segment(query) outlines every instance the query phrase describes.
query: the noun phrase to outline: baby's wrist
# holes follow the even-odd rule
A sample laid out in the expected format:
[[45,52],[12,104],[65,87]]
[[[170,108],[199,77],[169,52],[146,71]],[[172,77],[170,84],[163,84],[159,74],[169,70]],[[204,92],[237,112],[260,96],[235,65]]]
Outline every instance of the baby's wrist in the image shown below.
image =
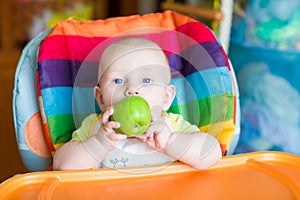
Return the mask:
[[193,141],[195,136],[192,134],[181,134],[176,132],[171,134],[165,148],[164,147],[163,152],[172,157],[176,159],[178,159],[186,152],[187,148],[191,145],[191,141]]
[[101,145],[108,151],[110,151],[116,148],[115,147],[115,146],[112,141],[109,140],[106,135],[102,133],[98,133],[96,137]]

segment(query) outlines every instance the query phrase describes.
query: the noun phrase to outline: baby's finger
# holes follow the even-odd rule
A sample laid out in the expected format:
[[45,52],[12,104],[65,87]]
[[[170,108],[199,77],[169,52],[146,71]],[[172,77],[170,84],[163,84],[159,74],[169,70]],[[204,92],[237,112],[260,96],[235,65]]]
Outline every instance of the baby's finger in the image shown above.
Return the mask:
[[140,139],[145,142],[147,137],[145,134],[138,134],[140,135],[136,135],[135,137]]
[[144,141],[148,138],[151,133],[150,131],[147,131],[142,134],[137,135],[134,137],[136,137],[143,140]]
[[109,122],[110,117],[113,113],[114,109],[113,111],[113,107],[109,107],[102,115],[102,123],[105,124],[108,122]]
[[112,121],[110,121],[106,123],[105,126],[106,129],[112,129],[119,128],[120,127],[120,123],[118,122]]
[[150,137],[146,140],[146,144],[152,149],[156,149],[156,145],[153,139],[153,137],[150,138]]
[[110,133],[110,138],[115,141],[123,140],[127,139],[127,136],[123,134],[115,133],[111,134]]
[[154,144],[155,144],[155,148],[158,149],[162,149],[162,145],[161,145],[159,137],[158,139],[159,135],[160,134],[154,134],[153,140],[155,141]]
[[154,134],[154,132],[149,132],[147,137],[146,140],[150,142],[154,141],[153,140]]
[[151,125],[147,130],[145,134],[145,136],[146,134],[148,138],[150,135],[153,139],[153,134],[159,132],[161,129],[162,131],[163,125],[162,123],[152,123]]

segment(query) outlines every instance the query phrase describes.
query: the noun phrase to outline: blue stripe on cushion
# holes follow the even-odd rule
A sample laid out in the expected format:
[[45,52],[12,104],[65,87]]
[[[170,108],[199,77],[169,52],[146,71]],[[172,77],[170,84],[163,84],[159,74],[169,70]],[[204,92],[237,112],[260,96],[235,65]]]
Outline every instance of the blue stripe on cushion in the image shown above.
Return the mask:
[[61,114],[71,114],[72,112],[72,91],[73,91],[72,87],[52,87],[54,88],[49,88],[43,89],[41,90],[44,108],[44,109],[46,116],[51,116]]
[[186,102],[185,97],[186,95],[184,85],[185,79],[184,79],[181,77],[177,78],[173,78],[171,81],[171,85],[172,83],[176,88],[176,95],[172,103],[172,105],[176,105],[183,104]]
[[[186,91],[189,91],[190,95],[187,95],[187,100],[188,102],[208,97],[232,92],[231,78],[229,73],[228,70],[227,66],[223,66],[225,67],[218,67],[205,70],[198,72],[196,72],[186,77],[187,80],[191,86],[187,87],[186,86]],[[191,88],[192,85],[192,90]]]
[[96,106],[97,102],[95,101],[94,92],[94,87],[74,87],[73,90],[73,114],[74,114],[95,113],[100,111],[97,109],[96,111]]
[[232,92],[231,78],[228,70],[227,65],[223,67],[217,67],[200,71],[201,72],[196,72],[186,77],[179,77],[173,78],[171,83],[175,85],[176,87],[178,99],[177,102],[173,102],[173,105],[182,104],[196,100],[209,97],[209,96],[213,96]]
[[95,107],[96,102],[94,96],[93,87],[73,87],[75,88],[69,87],[54,87],[50,88],[42,89],[42,95],[45,112],[46,116],[50,116],[68,114],[75,114],[90,113],[99,112]]

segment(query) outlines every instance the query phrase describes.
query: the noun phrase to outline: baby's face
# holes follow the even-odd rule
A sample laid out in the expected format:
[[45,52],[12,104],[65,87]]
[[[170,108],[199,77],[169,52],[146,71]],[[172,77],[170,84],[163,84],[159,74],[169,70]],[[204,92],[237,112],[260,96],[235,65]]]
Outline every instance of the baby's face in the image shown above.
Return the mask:
[[151,49],[147,49],[145,50],[141,50],[130,52],[125,55],[116,58],[112,63],[104,72],[100,80],[101,102],[100,108],[104,110],[109,106],[114,105],[124,98],[130,96],[140,96],[146,99],[152,109],[161,112],[161,110],[166,109],[170,106],[170,102],[165,101],[172,101],[175,94],[175,90],[174,87],[169,85],[170,81],[170,70],[166,58],[159,51]]

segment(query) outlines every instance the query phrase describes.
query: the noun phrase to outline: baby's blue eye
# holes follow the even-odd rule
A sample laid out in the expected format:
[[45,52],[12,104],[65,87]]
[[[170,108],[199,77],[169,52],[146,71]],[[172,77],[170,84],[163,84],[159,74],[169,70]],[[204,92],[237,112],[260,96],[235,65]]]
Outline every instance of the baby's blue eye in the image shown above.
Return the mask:
[[116,84],[122,84],[123,82],[123,80],[121,79],[115,79],[113,82]]
[[143,83],[150,83],[151,81],[151,79],[147,78],[143,78]]

